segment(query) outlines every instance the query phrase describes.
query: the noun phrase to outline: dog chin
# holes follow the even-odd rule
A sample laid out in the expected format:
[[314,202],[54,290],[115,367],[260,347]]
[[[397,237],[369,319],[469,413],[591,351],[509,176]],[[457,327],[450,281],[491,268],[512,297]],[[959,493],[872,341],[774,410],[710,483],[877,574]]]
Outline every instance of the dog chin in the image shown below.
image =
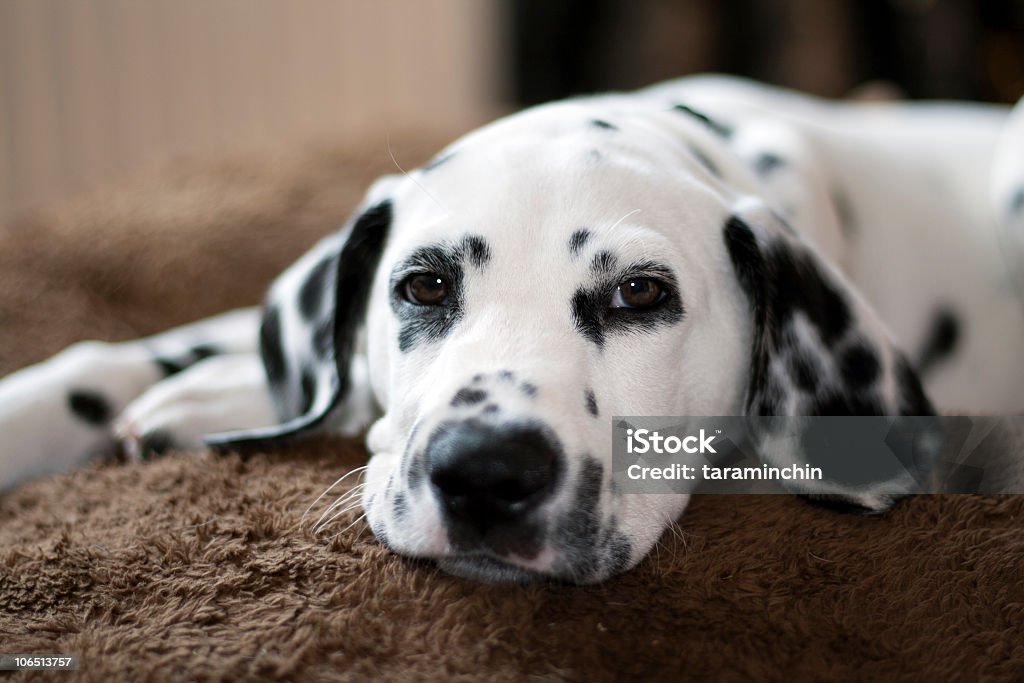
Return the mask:
[[524,584],[536,582],[550,578],[546,575],[519,567],[486,555],[462,555],[436,559],[437,566],[444,571],[455,576],[474,580],[486,583],[513,583]]

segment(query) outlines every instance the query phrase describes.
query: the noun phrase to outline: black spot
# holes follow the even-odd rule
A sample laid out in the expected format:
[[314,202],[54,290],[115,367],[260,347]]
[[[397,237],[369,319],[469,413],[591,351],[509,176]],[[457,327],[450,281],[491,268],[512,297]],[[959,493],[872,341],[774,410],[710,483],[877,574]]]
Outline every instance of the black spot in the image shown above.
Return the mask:
[[456,155],[453,151],[448,153],[439,155],[435,157],[422,167],[423,172],[429,172],[439,167],[449,161]]
[[140,441],[140,450],[141,458],[146,460],[153,456],[161,456],[177,448],[177,446],[171,433],[166,430],[158,429],[143,435]]
[[509,370],[503,370],[498,373],[498,379],[504,382],[512,381],[515,376],[513,372]]
[[693,145],[689,145],[688,148],[700,164],[706,168],[710,174],[718,178],[722,178],[720,170],[714,162],[704,153]]
[[483,412],[487,414],[494,414],[499,412],[499,406],[493,403],[489,403],[484,407]]
[[607,121],[600,119],[595,119],[591,121],[592,125],[599,128],[609,130],[618,130],[618,127],[612,124]]
[[813,393],[816,391],[820,369],[815,359],[811,356],[803,352],[799,349],[794,349],[788,357],[790,372],[795,381],[798,388],[807,393]]
[[314,321],[322,309],[324,300],[328,295],[329,278],[336,262],[334,258],[321,260],[311,269],[300,287],[298,296],[299,310],[306,321]]
[[771,173],[784,165],[783,159],[774,153],[766,152],[757,156],[753,164],[757,173],[763,176],[767,175]]
[[591,232],[583,228],[572,233],[568,243],[568,248],[572,256],[577,256],[583,248],[591,236]]
[[585,290],[581,288],[576,291],[571,302],[571,310],[574,323],[578,331],[586,338],[599,347],[603,347],[605,340],[603,328],[603,319],[609,295],[602,291]]
[[200,344],[191,348],[189,353],[194,360],[193,363],[197,363],[202,360],[223,353],[220,349],[214,345],[210,344]]
[[873,396],[863,396],[847,392],[830,392],[816,398],[807,414],[813,416],[846,416],[869,415],[883,415],[885,411],[879,401]]
[[598,406],[595,394],[590,388],[584,391],[585,406],[587,411],[591,416],[597,417],[599,414]]
[[311,368],[307,367],[302,372],[300,388],[300,405],[299,414],[306,414],[312,409],[316,394],[317,383],[317,379]]
[[905,357],[900,354],[896,361],[896,376],[900,399],[900,416],[928,416],[936,414],[934,408],[924,392],[918,377]]
[[180,360],[158,356],[153,359],[156,364],[160,367],[165,377],[168,377],[178,373],[185,369],[185,367]]
[[777,415],[781,409],[780,404],[772,399],[770,395],[765,394],[760,397],[757,406],[756,414],[760,417],[769,417]]
[[880,373],[880,363],[875,353],[864,344],[858,343],[843,351],[840,360],[840,369],[845,385],[853,389],[860,389],[868,386],[876,380]]
[[393,510],[393,516],[396,521],[400,521],[405,517],[408,512],[408,505],[405,496],[401,493],[397,493],[394,497],[392,506]]
[[152,359],[161,369],[165,376],[171,376],[184,370],[204,359],[221,353],[220,349],[210,344],[199,344],[177,355],[162,355],[156,356]]
[[112,410],[108,401],[98,393],[89,390],[78,389],[69,392],[67,399],[69,407],[72,413],[82,420],[94,426],[101,426],[107,423],[112,417]]
[[490,248],[485,239],[478,235],[469,235],[463,241],[463,247],[471,264],[477,268],[481,268],[489,262],[491,257],[491,253]]
[[935,313],[932,320],[918,356],[917,370],[922,374],[929,371],[950,356],[959,342],[961,331],[961,326],[958,318],[953,311],[947,308],[942,308]]
[[839,220],[841,232],[847,237],[851,237],[857,233],[857,223],[855,214],[851,202],[845,194],[837,190],[832,193],[832,202]]
[[269,306],[264,310],[260,328],[260,351],[267,378],[272,389],[279,387],[286,381],[287,367],[282,346],[280,323],[280,310],[275,306]]
[[536,386],[529,382],[525,382],[520,385],[520,390],[527,396],[532,398],[536,396],[538,390]]
[[484,401],[488,396],[487,392],[478,389],[462,388],[455,395],[449,404],[453,407],[470,405],[474,405]]
[[478,373],[479,374],[475,374],[472,378],[472,382],[477,383],[481,382],[483,379],[483,375]]
[[608,273],[616,267],[617,263],[617,258],[611,252],[605,251],[600,251],[594,256],[590,266],[591,272],[599,275]]
[[1019,214],[1024,212],[1024,186],[1021,186],[1013,195],[1010,202],[1010,209],[1012,214]]
[[849,327],[852,317],[848,304],[832,284],[827,281],[808,253],[794,250],[779,241],[766,255],[767,263],[774,276],[774,294],[772,305],[776,325],[783,325],[789,322],[794,312],[800,310],[818,329],[824,342],[830,346],[836,343]]
[[730,139],[733,133],[732,128],[713,119],[703,112],[698,111],[687,105],[683,104],[675,104],[673,109],[691,116],[697,119],[715,133],[725,139]]

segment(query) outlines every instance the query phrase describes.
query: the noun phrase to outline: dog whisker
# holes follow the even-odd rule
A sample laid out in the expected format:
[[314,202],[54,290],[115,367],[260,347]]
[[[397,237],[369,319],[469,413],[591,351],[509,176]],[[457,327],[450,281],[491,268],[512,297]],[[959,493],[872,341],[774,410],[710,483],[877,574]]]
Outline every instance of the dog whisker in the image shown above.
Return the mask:
[[354,526],[365,519],[367,515],[363,513],[347,526],[329,539],[331,541],[337,538]]
[[315,524],[320,522],[335,509],[351,501],[352,499],[361,494],[366,487],[366,483],[361,483],[344,492],[327,507]]
[[627,213],[617,220],[612,226],[609,230],[609,232],[613,230],[621,223],[626,219],[633,215],[642,211],[643,210],[638,208],[631,211]]
[[321,515],[317,522],[312,525],[311,529],[315,533],[324,528],[341,515],[353,509],[357,508],[362,504],[360,499],[353,500],[352,495],[344,499],[339,501]]
[[300,519],[300,524],[306,517],[312,508],[318,503],[336,486],[352,475],[359,473],[360,475],[368,469],[368,465],[364,465],[353,469],[341,476],[318,496],[305,510]]
[[332,523],[335,520],[354,509],[356,509],[362,504],[359,502],[355,502],[345,507],[336,513],[322,524],[314,525],[312,533],[317,534]]
[[392,150],[390,140],[390,133],[386,139],[387,150],[392,162],[400,170],[402,174],[412,182],[443,211],[447,214],[452,213],[442,202],[411,175],[399,164]]

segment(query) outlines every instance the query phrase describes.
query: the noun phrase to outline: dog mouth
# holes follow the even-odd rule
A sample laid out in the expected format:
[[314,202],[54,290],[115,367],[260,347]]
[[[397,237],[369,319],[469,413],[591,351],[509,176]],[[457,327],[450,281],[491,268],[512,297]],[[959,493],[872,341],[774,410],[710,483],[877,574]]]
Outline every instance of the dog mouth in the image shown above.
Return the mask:
[[464,554],[435,559],[437,566],[442,570],[452,575],[485,583],[509,583],[528,584],[550,578],[540,573],[520,567],[486,554]]

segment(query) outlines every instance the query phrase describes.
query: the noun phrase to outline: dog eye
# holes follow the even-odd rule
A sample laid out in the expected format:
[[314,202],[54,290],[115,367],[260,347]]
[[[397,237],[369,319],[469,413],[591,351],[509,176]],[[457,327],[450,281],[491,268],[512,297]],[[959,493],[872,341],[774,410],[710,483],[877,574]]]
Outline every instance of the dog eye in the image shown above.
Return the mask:
[[413,275],[406,279],[403,288],[403,294],[406,300],[413,304],[427,306],[435,306],[447,303],[449,293],[447,283],[440,275],[433,273],[422,273]]
[[643,309],[652,307],[664,300],[666,293],[662,284],[656,280],[649,278],[633,278],[624,281],[617,286],[609,306],[610,308]]

